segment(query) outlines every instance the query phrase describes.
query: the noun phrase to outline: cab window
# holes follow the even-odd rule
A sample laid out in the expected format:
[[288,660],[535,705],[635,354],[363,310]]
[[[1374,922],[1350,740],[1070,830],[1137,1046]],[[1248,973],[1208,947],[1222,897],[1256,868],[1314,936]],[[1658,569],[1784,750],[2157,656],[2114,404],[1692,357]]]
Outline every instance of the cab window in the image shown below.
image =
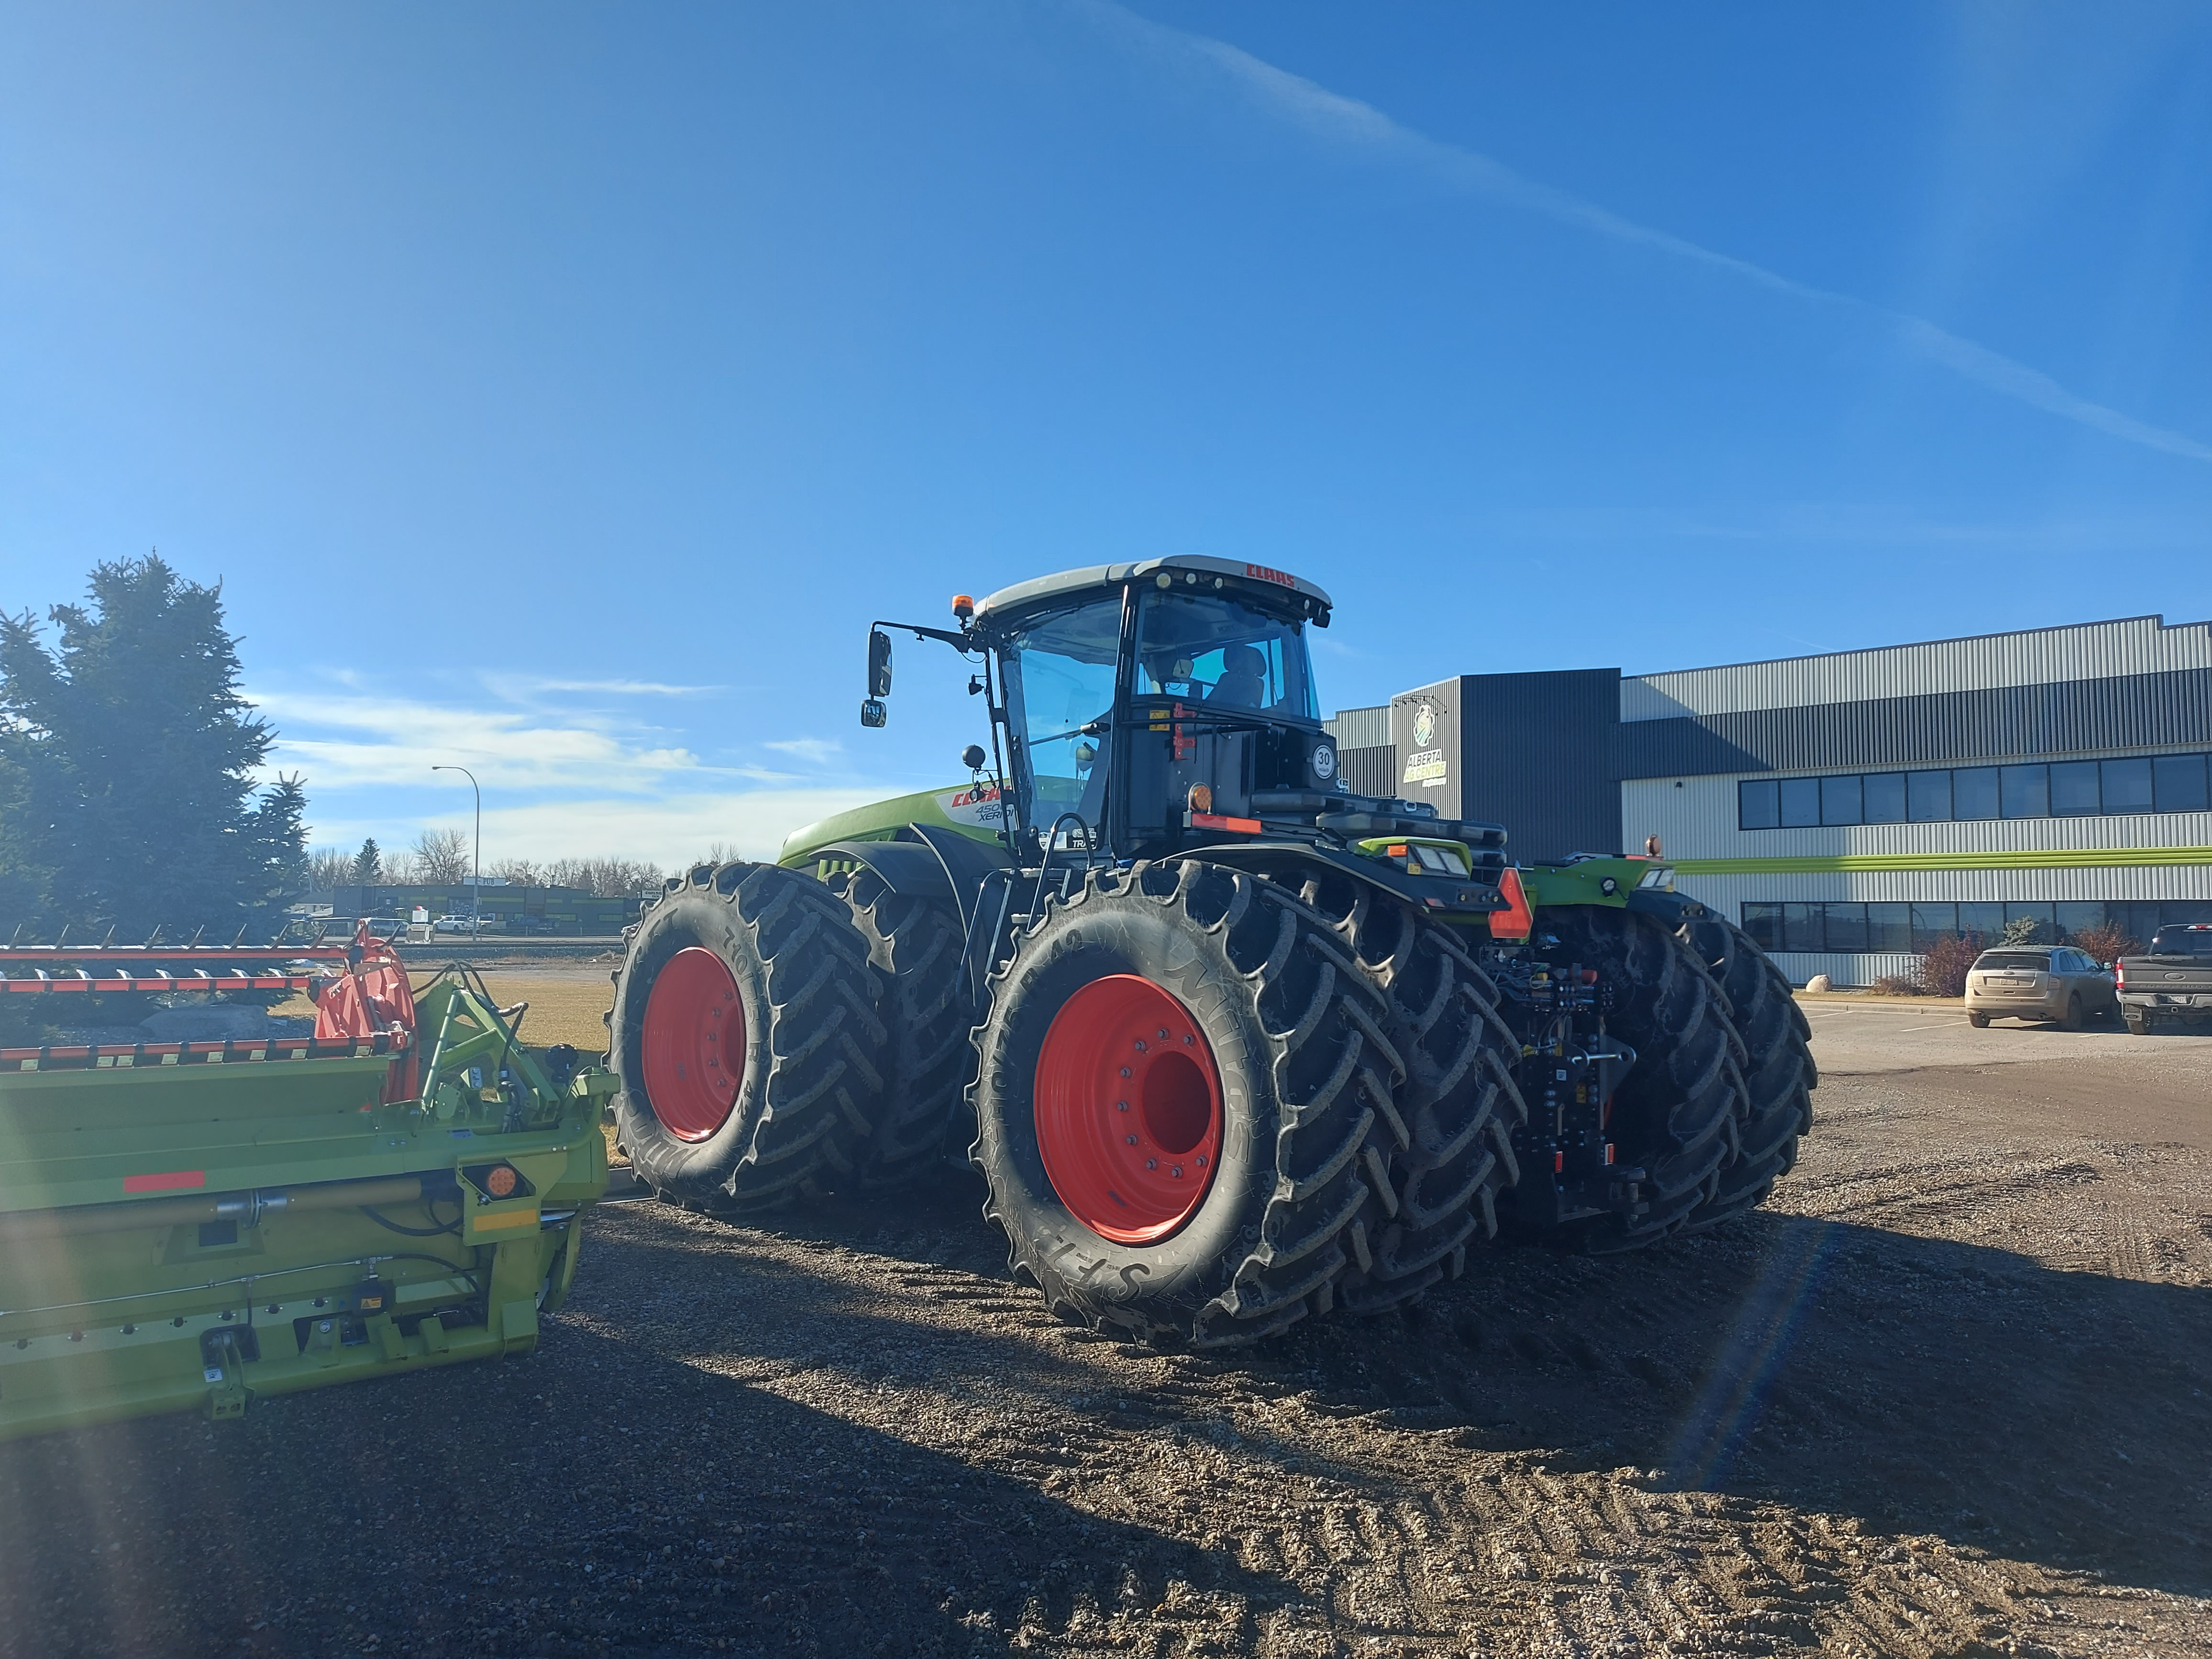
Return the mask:
[[1039,619],[1009,635],[1003,659],[1009,709],[1034,793],[1036,825],[1041,831],[1062,811],[1078,811],[1095,823],[1104,775],[1105,734],[1082,730],[1109,715],[1113,706],[1121,632],[1121,604],[1117,594]]
[[1302,623],[1276,618],[1223,595],[1161,591],[1143,595],[1139,618],[1137,693],[1166,695],[1225,712],[1237,710],[1319,722]]

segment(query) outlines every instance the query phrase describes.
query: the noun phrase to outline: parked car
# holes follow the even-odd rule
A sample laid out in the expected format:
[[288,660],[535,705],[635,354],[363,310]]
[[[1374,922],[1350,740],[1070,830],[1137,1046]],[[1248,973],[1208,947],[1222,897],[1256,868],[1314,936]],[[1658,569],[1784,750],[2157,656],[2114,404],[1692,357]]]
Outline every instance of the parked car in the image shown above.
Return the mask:
[[449,915],[437,917],[432,925],[434,932],[441,933],[471,933],[478,930],[477,920],[467,915]]
[[2089,1019],[2117,1018],[2120,1012],[2113,975],[2078,949],[2063,945],[2004,945],[1983,952],[1968,973],[1965,1000],[1969,1024],[1978,1028],[1986,1027],[1993,1018],[2058,1023],[2067,1030],[2079,1030]]
[[2160,1024],[2212,1020],[2212,923],[2166,926],[2158,929],[2146,954],[2122,957],[2116,965],[2119,1000],[2129,1030],[2137,1035],[2150,1034]]

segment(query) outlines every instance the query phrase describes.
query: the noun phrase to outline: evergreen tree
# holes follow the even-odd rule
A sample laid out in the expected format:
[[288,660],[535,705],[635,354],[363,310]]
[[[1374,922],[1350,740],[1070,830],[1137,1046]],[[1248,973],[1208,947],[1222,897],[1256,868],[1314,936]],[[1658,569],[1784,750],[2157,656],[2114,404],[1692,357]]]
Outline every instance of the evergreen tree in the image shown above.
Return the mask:
[[377,842],[372,837],[365,839],[361,848],[352,860],[351,884],[367,886],[380,884],[384,878],[381,853]]
[[0,920],[27,922],[46,937],[66,923],[80,939],[114,927],[118,939],[143,940],[158,926],[173,939],[202,929],[223,943],[243,924],[266,935],[276,928],[272,902],[303,876],[305,794],[297,777],[257,788],[252,773],[266,757],[275,734],[240,696],[236,643],[224,626],[220,590],[184,581],[158,556],[100,564],[88,580],[89,605],[54,605],[47,614],[59,637],[50,650],[32,613],[0,617]]

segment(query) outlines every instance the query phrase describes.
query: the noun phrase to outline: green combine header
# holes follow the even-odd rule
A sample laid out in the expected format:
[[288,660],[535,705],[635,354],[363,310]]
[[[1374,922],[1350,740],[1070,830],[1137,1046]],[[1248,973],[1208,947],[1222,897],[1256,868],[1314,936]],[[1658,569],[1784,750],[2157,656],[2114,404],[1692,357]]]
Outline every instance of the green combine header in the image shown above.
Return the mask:
[[256,1398],[533,1348],[541,1314],[561,1304],[577,1269],[580,1212],[603,1195],[608,1175],[599,1118],[612,1079],[567,1048],[526,1048],[477,979],[447,969],[417,993],[387,943],[363,937],[347,947],[0,951],[0,998],[37,997],[41,1013],[114,993],[300,989],[320,993],[314,1035],[262,1040],[0,1048],[0,1437],[193,1407],[216,1419],[240,1416]]

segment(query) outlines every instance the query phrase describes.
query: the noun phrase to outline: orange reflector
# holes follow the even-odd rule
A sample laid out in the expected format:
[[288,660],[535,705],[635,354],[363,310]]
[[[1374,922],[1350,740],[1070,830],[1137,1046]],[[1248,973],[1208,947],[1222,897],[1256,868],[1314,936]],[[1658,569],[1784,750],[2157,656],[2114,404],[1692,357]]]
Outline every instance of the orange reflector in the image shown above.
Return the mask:
[[1533,910],[1516,869],[1510,866],[1502,872],[1498,884],[1500,896],[1507,901],[1507,909],[1489,913],[1490,930],[1494,939],[1526,939],[1533,932]]
[[1409,848],[1404,842],[1389,845],[1386,848],[1386,856],[1401,858],[1407,856]]
[[502,1199],[512,1195],[515,1190],[518,1178],[517,1172],[510,1166],[503,1164],[495,1165],[488,1171],[484,1184],[486,1189],[494,1199]]
[[1264,827],[1259,820],[1237,817],[1220,816],[1194,811],[1188,815],[1188,822],[1190,828],[1230,831],[1248,834],[1260,834]]

